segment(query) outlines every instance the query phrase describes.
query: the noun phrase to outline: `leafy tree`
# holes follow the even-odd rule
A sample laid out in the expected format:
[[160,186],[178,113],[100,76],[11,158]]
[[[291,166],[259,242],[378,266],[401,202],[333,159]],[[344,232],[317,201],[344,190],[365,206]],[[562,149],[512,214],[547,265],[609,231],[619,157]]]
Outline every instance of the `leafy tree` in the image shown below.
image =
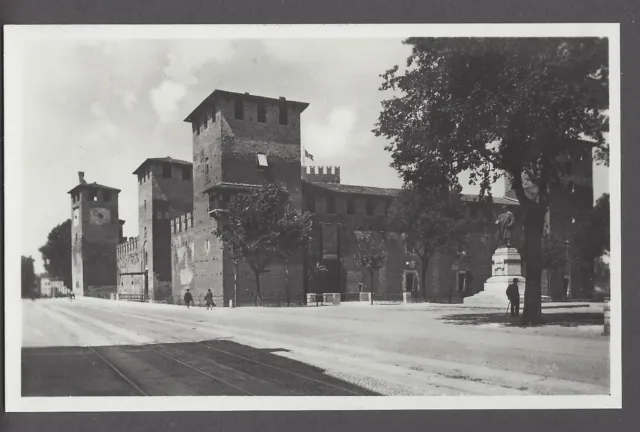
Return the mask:
[[[508,176],[523,211],[524,245],[528,283],[523,318],[526,322],[538,321],[541,308],[542,238],[545,214],[548,208],[550,192],[570,170],[569,153],[576,145],[593,146],[598,160],[608,164],[608,148],[605,138],[608,127],[608,40],[592,38],[532,38],[528,39],[502,38],[412,38],[404,41],[413,47],[404,72],[396,66],[384,73],[381,91],[394,90],[394,96],[382,102],[383,109],[373,132],[391,140],[387,148],[392,154],[392,164],[402,175],[405,181],[419,184],[429,182],[429,167],[435,164],[455,183],[462,172],[468,172],[472,183],[480,186],[480,197],[489,197],[492,184],[504,173]],[[586,137],[593,141],[578,141]]]
[[412,249],[421,261],[421,295],[425,298],[426,275],[430,259],[438,253],[448,253],[461,258],[466,245],[469,240],[468,227],[464,205],[461,199],[460,187],[437,186],[423,187],[404,187],[389,215],[389,225],[392,230],[404,233],[409,249]]
[[36,294],[36,279],[34,267],[34,260],[31,256],[27,257],[25,256],[21,256],[21,294],[23,298],[32,297]]
[[551,275],[554,270],[561,268],[566,265],[566,246],[564,241],[557,236],[547,232],[543,237],[542,244],[542,269],[546,270],[547,282],[547,286],[551,289]]
[[384,267],[386,261],[387,255],[385,240],[382,234],[371,231],[364,231],[357,234],[357,242],[356,261],[361,267],[366,269],[369,273],[371,281],[371,294],[370,299],[372,305],[375,288],[374,285],[374,273]]
[[61,279],[67,288],[72,287],[72,269],[71,246],[71,219],[67,220],[53,228],[48,235],[47,242],[39,250],[42,255],[45,269],[49,275]]
[[223,221],[219,224],[215,234],[222,242],[223,246],[230,254],[236,265],[240,260],[245,261],[254,272],[256,281],[256,304],[260,304],[261,298],[260,276],[267,271],[269,265],[275,260],[299,252],[304,238],[308,236],[311,228],[310,215],[306,213],[300,214],[292,206],[289,194],[286,189],[278,185],[269,183],[255,188],[248,194],[240,195],[229,205],[227,213]]

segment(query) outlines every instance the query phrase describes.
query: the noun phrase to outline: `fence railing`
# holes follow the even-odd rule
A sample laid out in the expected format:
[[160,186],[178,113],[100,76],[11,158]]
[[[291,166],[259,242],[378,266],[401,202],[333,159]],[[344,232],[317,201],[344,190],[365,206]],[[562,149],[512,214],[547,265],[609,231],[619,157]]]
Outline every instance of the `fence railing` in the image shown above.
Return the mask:
[[144,302],[148,301],[148,298],[143,294],[120,293],[119,293],[118,296],[119,300],[125,301]]
[[373,302],[384,303],[403,303],[404,297],[402,292],[396,293],[377,293],[373,292]]
[[341,294],[341,301],[344,302],[356,302],[361,301],[361,298],[360,293],[345,293]]
[[[246,306],[255,306],[258,302],[258,306],[269,307],[276,307],[299,306],[304,305],[305,299],[303,295],[270,294],[262,296],[259,302],[255,301],[255,297],[238,296],[235,306],[239,307]],[[165,298],[156,298],[153,302],[162,303],[177,305],[186,305],[184,301],[184,295],[173,295]],[[193,302],[190,306],[197,307],[207,307],[205,296],[206,294],[196,293],[198,294],[192,294]],[[215,307],[221,307],[228,306],[223,296],[217,295],[213,295],[213,302]]]

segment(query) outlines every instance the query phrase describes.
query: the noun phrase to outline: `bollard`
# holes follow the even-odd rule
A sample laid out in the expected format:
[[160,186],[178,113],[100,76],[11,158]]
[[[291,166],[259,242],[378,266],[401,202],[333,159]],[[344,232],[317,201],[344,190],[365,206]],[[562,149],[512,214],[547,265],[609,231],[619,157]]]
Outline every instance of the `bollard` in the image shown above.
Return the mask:
[[610,305],[609,300],[605,300],[604,307],[604,335],[609,336],[610,334]]
[[234,308],[234,303],[233,299],[230,299],[229,302],[229,306],[230,308]]

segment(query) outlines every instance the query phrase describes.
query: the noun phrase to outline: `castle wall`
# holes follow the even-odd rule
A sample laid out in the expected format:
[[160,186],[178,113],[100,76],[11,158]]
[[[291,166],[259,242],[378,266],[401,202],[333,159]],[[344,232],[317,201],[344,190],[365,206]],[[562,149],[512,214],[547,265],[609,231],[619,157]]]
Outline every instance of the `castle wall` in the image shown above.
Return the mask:
[[144,275],[124,275],[121,273],[144,272],[138,236],[118,245],[117,250],[118,282],[118,293],[123,294],[128,294],[145,295],[145,284]]
[[171,221],[171,242],[172,294],[174,298],[182,298],[186,289],[196,292],[195,277],[195,267],[196,255],[195,257],[194,226],[187,228],[188,214],[181,217],[176,218]]

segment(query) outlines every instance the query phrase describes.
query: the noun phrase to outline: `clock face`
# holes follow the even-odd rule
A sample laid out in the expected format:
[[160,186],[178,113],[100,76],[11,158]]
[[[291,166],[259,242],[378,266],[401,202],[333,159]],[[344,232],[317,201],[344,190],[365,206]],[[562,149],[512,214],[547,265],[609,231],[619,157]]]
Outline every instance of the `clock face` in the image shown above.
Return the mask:
[[77,208],[73,210],[73,222],[74,226],[78,226],[80,221],[79,208],[78,210]]
[[95,207],[90,209],[90,223],[96,225],[110,224],[111,219],[111,214],[110,209],[99,207]]

